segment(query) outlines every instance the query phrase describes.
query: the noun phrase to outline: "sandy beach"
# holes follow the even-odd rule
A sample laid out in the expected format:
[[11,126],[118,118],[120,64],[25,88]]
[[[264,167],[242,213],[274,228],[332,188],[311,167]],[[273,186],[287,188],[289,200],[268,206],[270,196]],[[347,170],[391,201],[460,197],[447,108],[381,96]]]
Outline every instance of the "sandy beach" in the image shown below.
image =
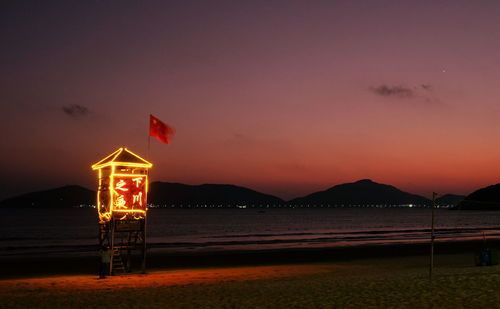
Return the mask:
[[[20,278],[0,279],[0,290],[1,308],[196,308],[461,308],[498,307],[500,296],[497,292],[500,281],[500,266],[478,267],[473,265],[473,255],[466,246],[448,245],[453,249],[443,250],[436,255],[434,277],[431,283],[428,274],[428,256],[424,254],[413,254],[411,250],[406,254],[390,256],[401,247],[363,249],[366,254],[356,257],[361,251],[351,252],[350,258],[347,249],[344,258],[315,261],[309,252],[309,262],[296,263],[293,259],[279,263],[264,263],[265,257],[252,265],[226,266],[211,264],[180,267],[176,269],[150,269],[148,274],[132,274],[98,279],[94,274],[59,274],[30,276],[26,273]],[[416,251],[420,247],[411,247]],[[449,252],[455,250],[464,252]]]

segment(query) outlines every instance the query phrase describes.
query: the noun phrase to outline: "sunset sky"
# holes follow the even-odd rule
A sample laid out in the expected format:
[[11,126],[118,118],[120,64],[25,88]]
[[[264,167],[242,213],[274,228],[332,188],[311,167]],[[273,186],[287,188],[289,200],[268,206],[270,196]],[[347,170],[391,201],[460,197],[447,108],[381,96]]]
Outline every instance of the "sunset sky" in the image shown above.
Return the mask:
[[[226,183],[244,186],[287,199],[325,189],[337,184],[367,178],[429,197],[432,192],[467,194],[478,188],[500,182],[500,1],[494,1],[214,1],[11,1],[0,3],[0,99],[2,140],[0,198],[74,183],[96,190],[96,176],[89,166],[123,145],[153,162],[152,179],[190,184]],[[149,154],[147,146],[149,113],[177,129],[172,144],[166,145],[152,139]]]

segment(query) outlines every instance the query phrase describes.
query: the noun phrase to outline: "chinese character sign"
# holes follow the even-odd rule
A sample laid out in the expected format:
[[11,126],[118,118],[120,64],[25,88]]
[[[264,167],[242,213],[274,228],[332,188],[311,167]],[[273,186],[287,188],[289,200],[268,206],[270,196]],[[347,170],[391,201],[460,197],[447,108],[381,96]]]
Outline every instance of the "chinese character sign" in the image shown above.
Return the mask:
[[97,195],[97,206],[100,223],[108,222],[114,219],[121,220],[143,219],[146,217],[147,207],[148,175],[148,169],[152,167],[152,164],[126,148],[122,147],[95,164],[91,168],[98,171],[99,185]]
[[139,210],[146,211],[146,177],[142,175],[131,175],[130,177],[120,176],[114,176],[113,193],[113,210],[115,211],[124,212],[134,210]]

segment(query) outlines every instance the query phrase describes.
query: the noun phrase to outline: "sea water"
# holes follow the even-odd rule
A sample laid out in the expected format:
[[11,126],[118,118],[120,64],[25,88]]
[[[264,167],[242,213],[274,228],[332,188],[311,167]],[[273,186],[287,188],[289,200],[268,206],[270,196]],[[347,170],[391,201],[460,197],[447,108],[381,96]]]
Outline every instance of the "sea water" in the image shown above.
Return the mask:
[[[168,208],[148,210],[147,241],[151,250],[164,250],[177,252],[201,251],[255,250],[344,246],[356,246],[370,244],[407,243],[428,241],[430,236],[431,209],[399,208],[332,208],[258,209],[254,208],[238,209],[189,209]],[[98,241],[98,223],[95,208],[57,210],[53,209],[0,209],[0,256],[10,256],[32,254],[55,255],[78,255],[95,253]],[[462,211],[438,209],[435,212],[435,221],[437,241],[449,241],[479,238],[494,239],[500,238],[500,212],[489,211]]]

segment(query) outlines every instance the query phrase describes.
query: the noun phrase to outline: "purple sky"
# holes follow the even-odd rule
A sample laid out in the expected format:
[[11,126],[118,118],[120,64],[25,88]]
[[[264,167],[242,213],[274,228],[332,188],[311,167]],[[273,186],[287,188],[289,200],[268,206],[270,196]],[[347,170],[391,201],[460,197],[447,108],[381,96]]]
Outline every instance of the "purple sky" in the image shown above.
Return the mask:
[[[480,187],[499,182],[500,134],[500,1],[453,1],[3,1],[0,5],[0,91],[3,139],[0,160],[3,177],[0,183],[0,198],[34,190],[40,190],[68,184],[79,184],[95,190],[96,176],[89,166],[124,145],[154,162],[151,179],[191,184],[226,183],[240,185],[287,199],[330,187],[335,184],[368,178],[429,197],[431,192],[467,194]],[[147,148],[148,117],[151,113],[177,129],[172,145],[164,145],[152,139],[149,155]]]

